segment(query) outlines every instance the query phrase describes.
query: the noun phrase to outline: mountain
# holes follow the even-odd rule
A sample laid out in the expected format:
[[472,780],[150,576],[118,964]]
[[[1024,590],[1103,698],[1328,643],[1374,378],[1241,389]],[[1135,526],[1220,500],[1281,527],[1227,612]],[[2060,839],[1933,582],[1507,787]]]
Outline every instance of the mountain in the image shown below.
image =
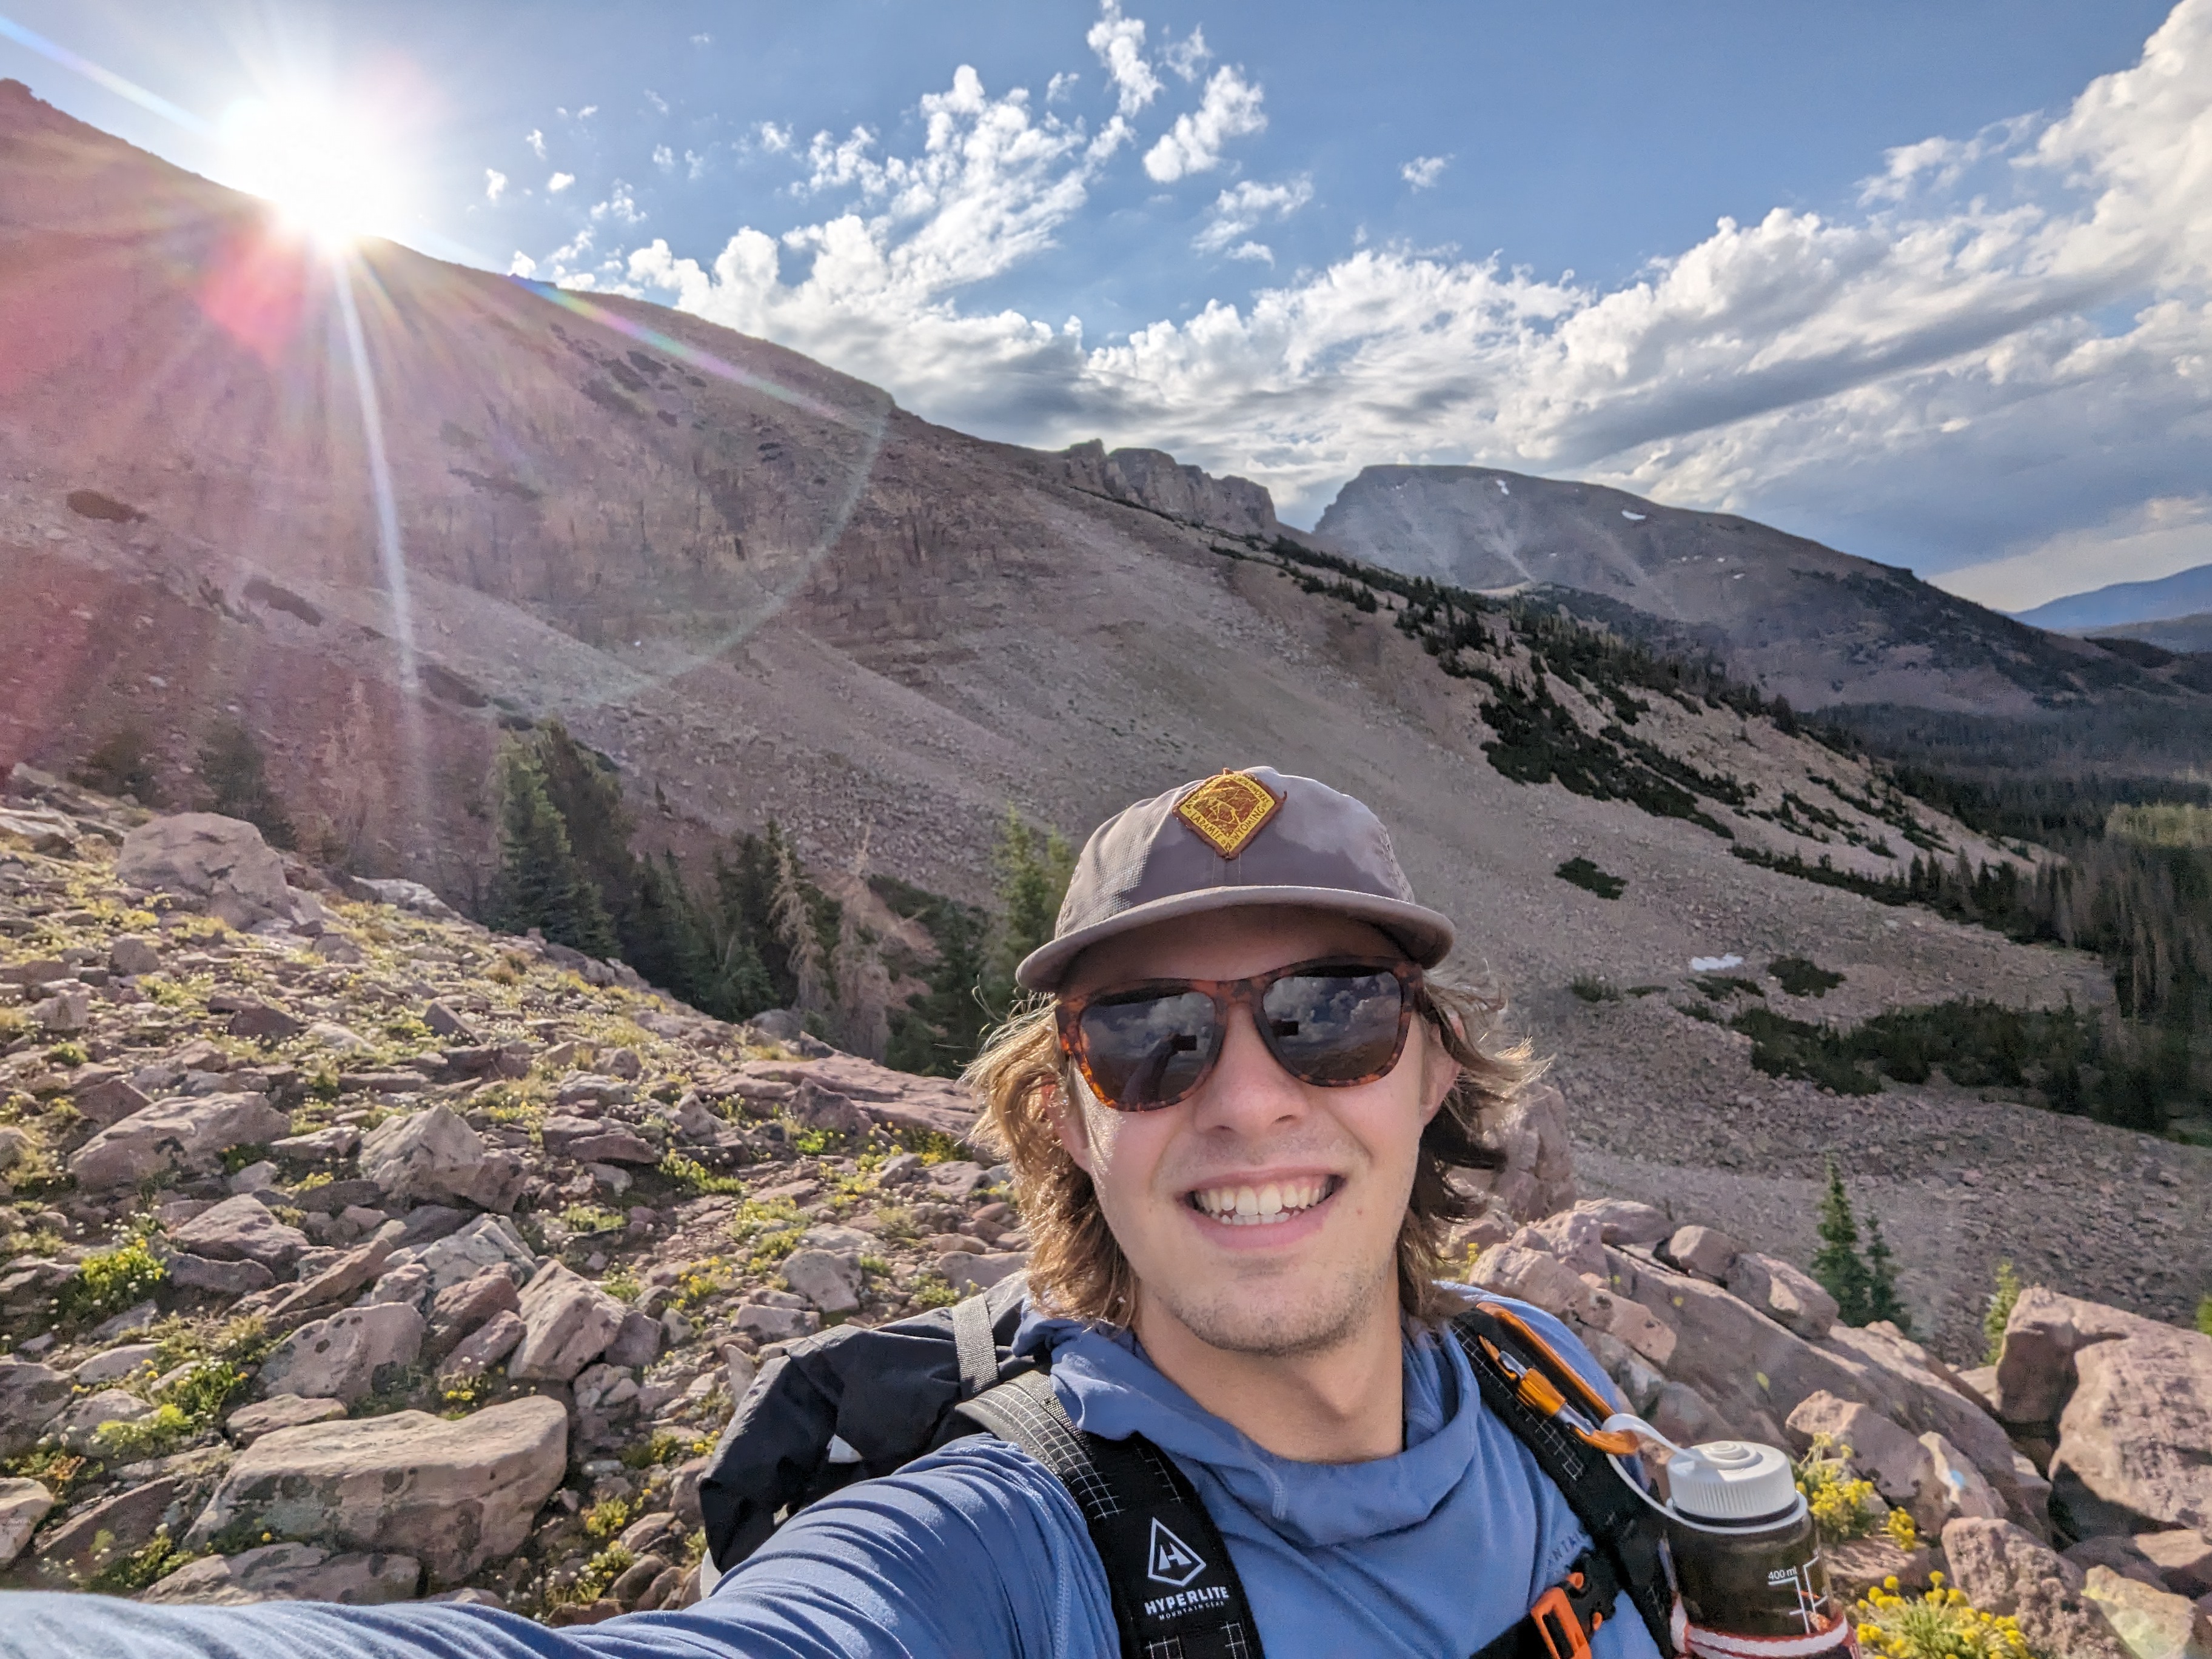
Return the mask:
[[2039,628],[2070,633],[2105,632],[2130,624],[2171,620],[2212,611],[2212,564],[2204,564],[2158,580],[2114,584],[2060,598],[2028,611],[2014,613],[2017,619]]
[[1323,543],[1394,569],[1476,589],[1521,589],[1553,600],[1575,614],[1674,651],[1716,653],[1734,673],[1800,708],[1893,703],[1985,715],[2015,715],[2124,696],[2203,697],[2164,676],[1956,598],[1913,575],[1732,514],[1674,509],[1616,489],[1479,467],[1385,465],[1366,467],[1343,488],[1316,526]]
[[2212,654],[2212,610],[2156,619],[2100,627],[2093,636],[2102,645],[2114,640],[2132,640],[2175,654]]

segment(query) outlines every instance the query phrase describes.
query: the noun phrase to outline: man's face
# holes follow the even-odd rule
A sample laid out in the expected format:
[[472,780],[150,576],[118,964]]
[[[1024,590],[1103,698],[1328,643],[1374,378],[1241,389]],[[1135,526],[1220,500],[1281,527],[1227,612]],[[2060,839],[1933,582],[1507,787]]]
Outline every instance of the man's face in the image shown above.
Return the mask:
[[[1386,1077],[1356,1087],[1322,1088],[1298,1082],[1267,1051],[1246,1008],[1234,1009],[1217,1066],[1194,1096],[1161,1110],[1123,1114],[1101,1105],[1079,1081],[1079,1111],[1057,1110],[1062,1142],[1091,1178],[1106,1219],[1140,1283],[1138,1328],[1164,1316],[1212,1346],[1257,1355],[1322,1352],[1351,1338],[1382,1308],[1395,1318],[1395,1244],[1411,1191],[1420,1134],[1458,1074],[1425,1021],[1416,1018],[1400,1062]],[[1065,988],[1071,994],[1152,978],[1241,979],[1291,963],[1329,957],[1396,957],[1402,953],[1374,927],[1321,911],[1254,908],[1170,921],[1109,940],[1084,953]]]

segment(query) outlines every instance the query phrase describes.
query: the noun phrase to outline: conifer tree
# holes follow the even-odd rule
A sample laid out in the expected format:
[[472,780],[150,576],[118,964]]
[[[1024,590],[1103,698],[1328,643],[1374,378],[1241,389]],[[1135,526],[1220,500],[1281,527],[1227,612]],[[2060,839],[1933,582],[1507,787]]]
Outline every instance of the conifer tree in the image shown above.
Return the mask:
[[1060,905],[1073,870],[1074,853],[1056,830],[1033,830],[1010,804],[991,857],[998,909],[981,987],[987,1006],[997,1015],[1010,1008],[1018,993],[1013,973],[1023,957],[1052,938]]
[[1811,1275],[1836,1299],[1841,1322],[1852,1326],[1864,1325],[1870,1317],[1871,1285],[1868,1266],[1860,1255],[1858,1229],[1836,1161],[1832,1156],[1827,1162],[1828,1186],[1820,1206],[1818,1229],[1820,1245],[1812,1261]]
[[228,719],[214,725],[197,757],[199,778],[212,793],[209,811],[255,824],[270,846],[291,849],[297,842],[295,827],[267,781],[264,753],[251,731],[240,721]]
[[613,931],[597,891],[575,860],[562,816],[549,797],[544,775],[532,747],[510,743],[501,758],[501,866],[495,888],[494,925],[518,933],[537,927],[547,939],[603,958],[614,951]]
[[890,1038],[890,981],[878,938],[860,922],[858,900],[866,889],[869,868],[868,836],[865,832],[848,871],[851,886],[847,901],[841,906],[837,939],[830,964],[837,991],[837,1031],[839,1045],[852,1053],[880,1061],[884,1055]]
[[787,843],[779,848],[772,912],[775,931],[786,947],[793,979],[794,1008],[803,1016],[828,1017],[833,1005],[828,968],[815,909],[801,878],[796,859]]
[[1911,1334],[1911,1317],[1898,1293],[1892,1254],[1885,1240],[1878,1218],[1869,1215],[1868,1222],[1867,1268],[1868,1287],[1868,1315],[1865,1324],[1884,1320],[1893,1322],[1901,1334]]

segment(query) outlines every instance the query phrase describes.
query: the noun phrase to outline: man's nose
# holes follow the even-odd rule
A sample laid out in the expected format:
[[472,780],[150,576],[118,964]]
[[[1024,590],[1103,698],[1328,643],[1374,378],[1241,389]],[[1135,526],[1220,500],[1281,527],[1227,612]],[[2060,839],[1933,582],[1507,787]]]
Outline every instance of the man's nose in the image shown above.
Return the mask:
[[1258,1031],[1254,1010],[1242,1005],[1231,1010],[1217,1066],[1196,1100],[1194,1127],[1202,1130],[1219,1128],[1246,1135],[1263,1133],[1303,1116],[1309,1108],[1303,1090],[1274,1059]]

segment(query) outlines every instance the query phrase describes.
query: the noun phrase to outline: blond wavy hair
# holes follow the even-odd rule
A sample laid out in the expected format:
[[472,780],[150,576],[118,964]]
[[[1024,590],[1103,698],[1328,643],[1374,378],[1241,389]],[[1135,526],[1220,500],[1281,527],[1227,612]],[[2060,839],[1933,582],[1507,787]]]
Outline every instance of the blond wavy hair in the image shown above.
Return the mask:
[[[972,1137],[1011,1166],[1017,1205],[1031,1239],[1027,1279],[1032,1300],[1066,1316],[1127,1327],[1135,1316],[1137,1278],[1109,1227],[1091,1182],[1060,1141],[1048,1104],[1055,1089],[1073,1109],[1078,1099],[1078,1073],[1059,1042],[1053,999],[1032,998],[997,1028],[962,1076],[983,1108]],[[1444,1234],[1470,1207],[1448,1179],[1454,1170],[1494,1170],[1503,1162],[1488,1137],[1504,1108],[1545,1068],[1527,1041],[1506,1035],[1503,999],[1429,979],[1419,994],[1416,1013],[1461,1068],[1460,1077],[1421,1136],[1413,1181],[1395,1249],[1400,1307],[1412,1319],[1435,1325],[1459,1310],[1459,1301],[1437,1283]]]

